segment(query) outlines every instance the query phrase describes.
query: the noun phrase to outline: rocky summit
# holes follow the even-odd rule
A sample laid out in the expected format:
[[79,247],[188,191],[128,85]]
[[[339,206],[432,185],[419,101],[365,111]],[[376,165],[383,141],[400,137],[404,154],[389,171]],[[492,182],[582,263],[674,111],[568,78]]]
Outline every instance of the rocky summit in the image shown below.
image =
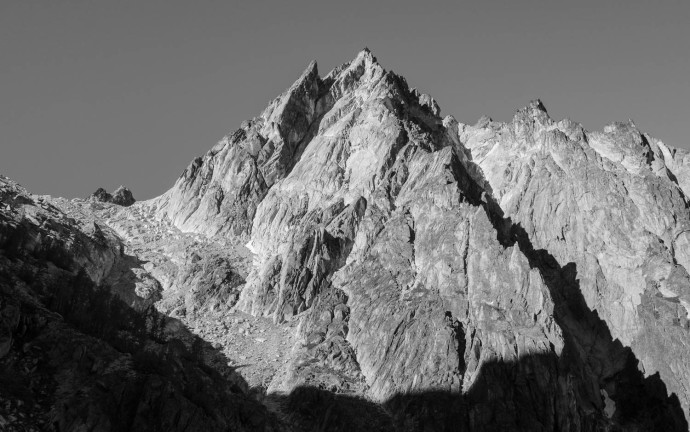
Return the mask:
[[136,202],[125,187],[111,195],[101,189],[88,200],[33,195],[6,177],[0,180],[0,431],[118,431],[688,431],[690,404],[690,152],[670,147],[639,130],[632,121],[610,124],[601,132],[590,132],[574,121],[551,119],[542,101],[532,101],[505,124],[485,117],[472,126],[444,116],[433,98],[410,87],[404,78],[385,69],[367,49],[323,76],[312,62],[289,89],[270,103],[266,109],[190,163],[169,191],[152,200]]
[[112,194],[108,193],[105,189],[99,188],[88,198],[95,201],[108,202],[123,206],[130,206],[136,202],[131,191],[127,188],[123,186],[119,186]]

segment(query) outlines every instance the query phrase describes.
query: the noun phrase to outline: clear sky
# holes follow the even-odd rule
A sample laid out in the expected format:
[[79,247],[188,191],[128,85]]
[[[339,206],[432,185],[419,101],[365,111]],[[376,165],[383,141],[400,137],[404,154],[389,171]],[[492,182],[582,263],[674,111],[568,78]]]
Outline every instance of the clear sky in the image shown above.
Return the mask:
[[460,122],[473,123],[483,114],[505,122],[531,99],[541,97],[553,118],[569,117],[593,131],[612,121],[633,119],[640,128],[672,146],[690,148],[690,1],[554,1],[421,1],[393,0],[287,1],[63,0],[0,0],[0,171],[36,193],[66,196],[86,196],[100,186],[111,190],[124,183],[138,199],[151,198],[165,191],[193,158],[206,152],[216,141],[239,126],[242,120],[257,116],[268,102],[289,86],[312,59],[317,59],[321,74],[352,58],[367,45],[385,68],[405,76],[409,84],[436,98],[444,114],[453,114]]

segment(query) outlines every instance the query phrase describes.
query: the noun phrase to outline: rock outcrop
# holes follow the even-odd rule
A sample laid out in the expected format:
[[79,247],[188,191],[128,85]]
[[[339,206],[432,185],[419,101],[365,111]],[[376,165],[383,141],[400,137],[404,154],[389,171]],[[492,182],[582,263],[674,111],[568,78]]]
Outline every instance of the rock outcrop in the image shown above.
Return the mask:
[[126,207],[130,206],[136,202],[131,191],[127,188],[123,186],[119,186],[112,194],[108,193],[105,189],[99,188],[88,198],[95,201],[102,202],[111,203]]
[[[134,203],[131,194],[116,193],[122,207],[102,204],[117,201],[114,196],[87,201],[44,198],[52,213],[37,211],[25,233],[5,229],[4,252],[4,277],[24,280],[23,291],[7,291],[6,299],[22,294],[98,344],[112,346],[135,359],[150,351],[159,353],[148,367],[118,359],[137,380],[137,395],[116,406],[137,407],[111,411],[136,427],[275,430],[523,430],[528,431],[687,430],[690,416],[690,200],[690,156],[640,132],[632,122],[611,124],[602,132],[590,132],[570,120],[554,121],[539,100],[520,110],[509,124],[483,118],[473,127],[441,114],[435,99],[409,87],[404,78],[384,69],[368,49],[322,77],[312,62],[293,85],[260,113],[188,166],[170,190],[151,201]],[[32,286],[54,270],[49,262],[80,276],[54,300],[48,294],[54,285]],[[110,331],[117,317],[97,303],[75,303],[74,297],[90,299],[94,291],[121,302],[131,323]],[[27,342],[18,343],[16,319],[3,319],[6,330],[0,336],[0,356],[22,356]],[[21,209],[30,215],[36,199],[23,192],[6,192],[2,201],[23,202]],[[62,412],[65,425],[99,425]],[[146,387],[154,374],[173,395]],[[99,351],[88,357],[110,364],[117,355]],[[87,318],[103,324],[96,335],[84,330]],[[55,245],[58,258],[43,252],[43,244]],[[157,425],[157,416],[178,419],[170,425]],[[92,408],[98,413],[109,405],[96,398]],[[115,384],[92,384],[108,394]],[[98,422],[115,421],[109,414],[97,414]],[[206,346],[201,357],[192,355],[199,346]]]

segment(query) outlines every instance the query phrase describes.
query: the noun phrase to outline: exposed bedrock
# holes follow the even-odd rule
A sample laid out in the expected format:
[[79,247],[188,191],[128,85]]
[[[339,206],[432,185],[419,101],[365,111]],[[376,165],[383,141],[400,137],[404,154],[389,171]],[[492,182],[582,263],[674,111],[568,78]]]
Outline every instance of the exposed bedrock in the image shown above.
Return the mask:
[[[245,123],[188,166],[170,190],[157,198],[124,208],[107,203],[50,201],[38,212],[31,196],[16,191],[2,196],[12,209],[22,208],[23,219],[12,216],[7,220],[25,227],[0,230],[4,256],[32,256],[34,268],[25,283],[46,307],[81,332],[117,347],[123,334],[133,334],[127,353],[135,357],[149,344],[162,353],[178,345],[183,352],[154,361],[166,370],[161,376],[175,392],[175,409],[156,391],[137,386],[138,395],[156,393],[156,397],[134,399],[145,423],[174,410],[173,429],[196,423],[187,413],[198,412],[200,425],[277,430],[503,430],[546,431],[687,430],[690,404],[690,167],[689,156],[639,131],[633,122],[613,123],[600,132],[590,132],[571,120],[553,121],[540,101],[533,101],[506,124],[482,118],[473,127],[441,115],[438,103],[380,65],[370,51],[366,50],[321,78],[315,62],[259,116]],[[247,335],[251,317],[275,334],[252,337],[259,348],[235,371],[222,356],[232,350],[227,316]],[[53,298],[31,284],[51,266],[41,259],[88,282]],[[251,388],[240,374],[269,358],[276,365]],[[4,321],[12,336],[0,340],[0,351],[17,352],[15,319]],[[115,333],[108,314],[120,310],[112,297],[132,324]],[[5,258],[8,277],[22,279],[26,266]],[[223,328],[211,347],[192,330]],[[103,330],[94,336],[85,329],[87,320],[102,321]],[[181,383],[174,374],[193,368]],[[80,306],[73,297],[91,299]],[[136,377],[148,376],[134,365]]]
[[[690,220],[685,192],[684,155],[639,132],[633,124],[614,124],[602,133],[590,133],[572,121],[553,122],[539,100],[518,111],[512,123],[500,124],[484,118],[475,127],[460,124],[451,117],[442,118],[434,100],[408,87],[404,79],[382,68],[368,50],[321,79],[314,65],[254,123],[264,132],[257,132],[257,148],[270,149],[266,121],[300,95],[292,140],[281,137],[284,148],[294,149],[255,196],[243,221],[225,227],[243,227],[239,236],[255,254],[237,308],[281,322],[299,315],[302,343],[288,371],[270,387],[286,392],[301,384],[326,388],[354,388],[381,402],[428,391],[458,395],[465,421],[477,428],[493,424],[539,429],[576,430],[619,426],[648,428],[666,422],[684,429],[687,409],[687,297],[690,293],[685,243]],[[194,171],[224,164],[207,162],[218,149],[247,147],[243,133],[235,146],[222,141]],[[261,173],[266,160],[253,155],[247,159]],[[659,343],[675,353],[674,359],[664,359]],[[189,168],[169,195],[177,192],[189,176]],[[212,179],[225,168],[208,170],[205,178]]]

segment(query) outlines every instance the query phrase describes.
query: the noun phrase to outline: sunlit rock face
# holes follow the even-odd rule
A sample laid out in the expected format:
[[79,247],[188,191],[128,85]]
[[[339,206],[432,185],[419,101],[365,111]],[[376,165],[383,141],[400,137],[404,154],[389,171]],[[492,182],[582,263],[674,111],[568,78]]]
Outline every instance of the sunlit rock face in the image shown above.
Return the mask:
[[[322,77],[312,62],[292,86],[261,113],[190,164],[170,190],[155,199],[125,207],[78,200],[49,199],[57,212],[85,226],[79,232],[100,232],[119,248],[78,262],[94,280],[138,311],[155,309],[158,319],[176,332],[146,334],[158,344],[180,342],[191,350],[205,342],[213,348],[183,364],[222,376],[218,390],[197,383],[209,383],[205,374],[179,380],[209,393],[210,401],[165,375],[187,397],[176,418],[184,419],[199,406],[208,416],[207,425],[268,430],[519,430],[530,431],[687,430],[689,398],[690,228],[690,156],[640,132],[632,122],[611,124],[602,132],[589,132],[570,120],[553,121],[539,100],[518,111],[513,121],[503,124],[483,118],[473,127],[444,116],[433,98],[409,87],[404,78],[384,68],[368,49]],[[238,370],[219,367],[213,353],[240,358]],[[213,410],[219,400],[232,408],[221,414]],[[165,366],[176,362],[176,356],[156,360]],[[262,329],[251,335],[247,319]]]
[[[398,395],[433,391],[465,395],[460,409],[467,424],[539,424],[562,430],[599,427],[606,424],[651,424],[662,413],[683,423],[678,403],[666,400],[665,388],[651,396],[629,395],[631,388],[655,387],[650,381],[663,381],[687,411],[687,334],[689,217],[687,203],[688,162],[685,155],[640,132],[632,122],[613,124],[600,133],[588,132],[572,120],[552,121],[540,100],[518,111],[513,121],[504,125],[485,118],[473,127],[461,124],[451,117],[442,118],[435,100],[410,88],[402,77],[384,69],[368,50],[321,78],[314,64],[262,114],[192,164],[161,201],[165,216],[183,230],[235,238],[254,253],[236,309],[281,322],[298,316],[302,341],[289,367],[269,385],[271,390],[287,392],[301,384],[355,388],[378,401],[397,400]],[[523,374],[535,368],[541,371],[536,387],[521,388],[515,382],[536,382]],[[664,359],[659,346],[666,346],[674,358]],[[223,198],[209,206],[210,195]],[[528,415],[517,407],[534,407]],[[496,364],[508,369],[494,374]]]
[[504,214],[525,230],[535,248],[547,250],[562,264],[572,263],[576,266],[579,288],[589,308],[597,312],[608,326],[613,337],[632,349],[640,362],[638,367],[648,376],[658,372],[670,391],[676,393],[687,411],[690,401],[686,386],[690,379],[690,347],[687,343],[690,299],[689,256],[690,216],[687,194],[688,171],[684,152],[673,150],[638,130],[632,121],[607,125],[602,132],[589,132],[570,120],[555,121],[550,118],[541,102],[537,101],[517,112],[512,122],[506,124],[488,121],[471,126],[459,125],[460,139],[471,152],[473,161],[481,167]]
[[272,185],[283,178],[289,171],[309,140],[312,126],[323,110],[326,99],[321,97],[325,91],[325,85],[318,75],[316,64],[312,63],[295,83],[282,95],[274,100],[259,117],[243,123],[241,128],[224,138],[203,157],[195,159],[185,170],[172,189],[160,198],[160,212],[181,229],[210,235],[227,233],[239,237],[248,236],[257,206]]

